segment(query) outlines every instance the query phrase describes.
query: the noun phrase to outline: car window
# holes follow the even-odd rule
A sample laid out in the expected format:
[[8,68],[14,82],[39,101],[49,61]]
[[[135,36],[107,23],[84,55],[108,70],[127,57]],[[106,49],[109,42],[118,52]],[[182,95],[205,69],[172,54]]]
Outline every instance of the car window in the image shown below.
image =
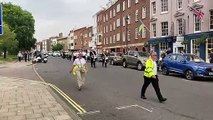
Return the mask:
[[169,56],[170,60],[175,61],[177,60],[177,55],[173,55]]
[[195,55],[187,55],[189,56],[185,56],[187,60],[187,61],[196,62],[204,62],[204,60],[199,57]]
[[182,55],[178,55],[176,59],[176,61],[180,62],[184,60],[184,57]]
[[139,55],[143,57],[149,57],[149,53],[147,52],[138,52]]
[[115,54],[110,54],[110,56],[115,56]]
[[134,56],[134,52],[130,52],[129,54],[130,56]]

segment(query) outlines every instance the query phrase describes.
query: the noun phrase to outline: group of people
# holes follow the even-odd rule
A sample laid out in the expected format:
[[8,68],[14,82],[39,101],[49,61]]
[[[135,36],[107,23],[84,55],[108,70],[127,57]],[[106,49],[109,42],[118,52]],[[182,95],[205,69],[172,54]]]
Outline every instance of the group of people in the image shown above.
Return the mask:
[[18,56],[17,54],[18,60],[20,63],[23,58],[25,61],[25,62],[30,61],[32,54],[31,52],[27,51],[23,52],[19,51]]
[[[154,88],[156,93],[159,100],[159,102],[163,102],[167,100],[167,98],[164,98],[161,93],[159,86],[159,79],[157,73],[157,62],[156,64],[157,58],[157,53],[153,51],[152,50],[150,58],[146,61],[146,67],[144,73],[144,83],[141,90],[141,98],[143,99],[147,99],[145,95],[146,90],[148,86],[149,86],[151,82]],[[88,71],[88,66],[87,66],[85,58],[83,58],[83,56],[82,52],[77,52],[79,53],[76,53],[77,58],[74,61],[71,68],[70,73],[73,73],[73,75],[76,75],[78,86],[78,90],[81,91],[82,87],[83,86],[85,82],[85,78]],[[92,50],[90,53],[91,59],[91,67],[95,67],[94,59],[96,59],[96,52]]]

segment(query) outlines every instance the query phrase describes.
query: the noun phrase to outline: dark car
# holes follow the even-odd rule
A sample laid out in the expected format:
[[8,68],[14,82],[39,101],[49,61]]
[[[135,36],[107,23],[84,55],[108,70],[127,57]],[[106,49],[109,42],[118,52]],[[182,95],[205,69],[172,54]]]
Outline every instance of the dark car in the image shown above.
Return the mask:
[[117,52],[113,52],[109,54],[109,60],[111,65],[122,65],[122,53]]
[[187,79],[191,80],[197,77],[213,78],[213,64],[211,64],[207,63],[199,57],[195,55],[191,54],[169,54],[163,59],[161,67],[162,69],[162,73],[165,75],[167,75],[172,72],[178,73],[184,75],[186,78]]

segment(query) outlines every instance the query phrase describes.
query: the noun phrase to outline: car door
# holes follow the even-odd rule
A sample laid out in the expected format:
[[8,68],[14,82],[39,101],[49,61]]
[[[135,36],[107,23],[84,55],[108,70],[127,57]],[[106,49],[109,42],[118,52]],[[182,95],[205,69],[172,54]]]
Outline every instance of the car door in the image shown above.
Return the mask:
[[177,58],[177,60],[175,64],[175,68],[178,73],[184,73],[184,71],[186,67],[186,63],[183,61],[186,61],[185,57],[181,55],[178,55]]
[[134,57],[134,52],[132,51],[130,51],[128,58],[127,62],[128,60],[128,64],[133,65]]
[[171,71],[175,71],[175,67],[177,56],[178,55],[172,55],[168,58],[170,59],[166,62],[168,62],[167,65],[168,69]]

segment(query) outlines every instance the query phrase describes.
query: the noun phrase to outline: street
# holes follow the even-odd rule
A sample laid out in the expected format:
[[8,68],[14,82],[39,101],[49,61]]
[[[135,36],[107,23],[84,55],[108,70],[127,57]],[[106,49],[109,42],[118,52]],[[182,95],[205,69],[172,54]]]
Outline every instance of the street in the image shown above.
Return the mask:
[[[146,91],[146,100],[140,99],[140,93],[143,82],[143,71],[138,71],[132,68],[124,68],[121,66],[112,66],[110,65],[106,68],[102,68],[100,63],[96,62],[97,64],[97,68],[89,68],[89,72],[87,76],[86,83],[82,90],[78,92],[76,80],[75,76],[69,74],[70,67],[72,62],[62,58],[58,57],[49,57],[46,64],[42,63],[38,63],[35,67],[38,72],[43,79],[47,82],[54,84],[67,94],[71,98],[84,108],[88,113],[79,115],[83,120],[212,120],[213,115],[213,92],[213,82],[208,80],[209,81],[203,81],[199,80],[189,81],[178,75],[173,75],[167,76],[159,75],[159,82],[162,94],[162,95],[168,99],[165,103],[159,103],[156,94],[151,84]],[[90,66],[89,61],[87,66]]]

